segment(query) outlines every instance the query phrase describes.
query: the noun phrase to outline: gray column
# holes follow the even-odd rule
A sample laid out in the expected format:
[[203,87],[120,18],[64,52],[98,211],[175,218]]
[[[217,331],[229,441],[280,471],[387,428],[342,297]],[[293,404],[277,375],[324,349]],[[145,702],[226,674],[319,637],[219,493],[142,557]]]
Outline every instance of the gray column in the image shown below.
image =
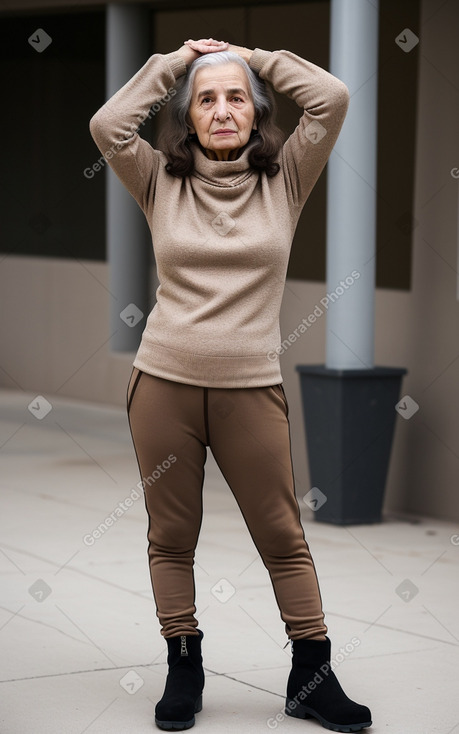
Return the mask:
[[[106,225],[109,268],[109,288],[113,295],[110,308],[110,332],[113,336],[110,343],[112,351],[135,351],[139,345],[141,333],[148,313],[148,289],[150,254],[148,243],[148,228],[143,214],[136,202],[111,170],[107,170],[106,205]],[[145,6],[108,4],[106,14],[106,94],[109,98],[134,75],[149,58],[149,32],[148,11]]]
[[327,242],[327,294],[330,300],[327,313],[326,366],[335,369],[372,368],[374,364],[374,301],[375,279],[376,200],[378,28],[378,0],[331,0],[331,48],[330,71],[347,84],[351,97],[348,114],[328,165]]

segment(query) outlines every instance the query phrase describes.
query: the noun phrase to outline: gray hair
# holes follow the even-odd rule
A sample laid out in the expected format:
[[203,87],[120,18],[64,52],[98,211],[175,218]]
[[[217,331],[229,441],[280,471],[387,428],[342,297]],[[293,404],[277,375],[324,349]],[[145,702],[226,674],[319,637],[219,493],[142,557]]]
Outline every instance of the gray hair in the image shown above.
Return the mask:
[[194,81],[197,72],[204,67],[212,66],[231,63],[236,63],[243,68],[247,76],[250,94],[255,110],[255,121],[264,111],[269,112],[272,103],[265,86],[243,58],[234,52],[223,51],[221,52],[214,52],[202,55],[193,61],[185,78],[185,82],[174,98],[174,105],[177,116],[180,121],[186,121],[186,116],[188,112],[192,97]]
[[176,93],[169,102],[165,111],[167,120],[159,135],[158,146],[163,149],[169,161],[165,169],[177,176],[186,176],[192,173],[194,165],[191,143],[198,136],[188,134],[187,117],[193,92],[193,86],[196,73],[203,67],[233,63],[240,65],[246,73],[249,85],[249,90],[255,110],[255,123],[258,129],[252,132],[251,139],[256,138],[249,155],[249,161],[253,168],[266,171],[267,175],[272,176],[278,172],[280,166],[274,161],[282,145],[284,135],[274,122],[276,108],[272,91],[265,83],[238,54],[228,51],[203,54],[193,61],[186,76],[178,81]]

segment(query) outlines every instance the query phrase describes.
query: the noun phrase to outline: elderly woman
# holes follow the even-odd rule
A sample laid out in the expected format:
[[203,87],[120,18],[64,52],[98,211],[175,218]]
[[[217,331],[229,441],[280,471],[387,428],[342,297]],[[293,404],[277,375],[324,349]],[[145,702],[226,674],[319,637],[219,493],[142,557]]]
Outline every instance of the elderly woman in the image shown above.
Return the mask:
[[[156,706],[155,721],[160,729],[190,729],[202,707],[204,676],[201,653],[202,634],[195,613],[194,556],[202,518],[202,492],[206,452],[209,447],[237,501],[270,578],[293,653],[287,688],[286,714],[302,719],[314,717],[326,728],[346,733],[371,726],[370,710],[348,699],[330,667],[330,646],[314,564],[301,525],[291,464],[288,410],[279,364],[271,355],[280,342],[279,314],[291,244],[300,213],[330,154],[346,114],[349,94],[344,84],[324,70],[286,50],[253,50],[210,39],[188,40],[176,52],[155,55],[92,117],[90,131],[108,162],[144,212],[152,234],[159,284],[155,305],[147,321],[128,387],[127,411],[146,499],[151,580],[161,631],[167,642],[169,668],[163,697]],[[304,110],[299,125],[285,142],[274,122],[273,95],[266,81]],[[169,119],[156,150],[136,133],[140,124],[164,105]]]

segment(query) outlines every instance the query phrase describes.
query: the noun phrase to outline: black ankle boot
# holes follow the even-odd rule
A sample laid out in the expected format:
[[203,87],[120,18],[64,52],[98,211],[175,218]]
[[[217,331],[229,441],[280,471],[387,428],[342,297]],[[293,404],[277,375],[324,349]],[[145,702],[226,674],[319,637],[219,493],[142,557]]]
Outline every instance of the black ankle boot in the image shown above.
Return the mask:
[[190,635],[167,638],[169,671],[167,677],[163,697],[157,704],[155,710],[155,722],[160,729],[167,730],[181,730],[191,728],[195,722],[195,713],[202,710],[202,693],[204,686],[204,673],[202,663],[201,649],[202,631],[198,630],[199,636]]
[[327,729],[338,732],[356,732],[372,724],[370,710],[365,706],[355,703],[346,696],[331,668],[330,661],[330,641],[327,637],[325,641],[315,640],[296,640],[292,642],[293,654],[292,668],[288,681],[285,713],[289,716],[304,719],[314,717]]

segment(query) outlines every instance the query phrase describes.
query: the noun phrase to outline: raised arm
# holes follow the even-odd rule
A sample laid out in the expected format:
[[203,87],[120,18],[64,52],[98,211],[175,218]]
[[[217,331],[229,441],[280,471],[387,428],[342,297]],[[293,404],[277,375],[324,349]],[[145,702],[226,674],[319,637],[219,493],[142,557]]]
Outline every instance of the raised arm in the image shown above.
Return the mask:
[[165,55],[157,54],[151,56],[143,67],[96,112],[90,121],[90,132],[99,149],[111,167],[145,212],[150,191],[155,180],[159,164],[159,152],[138,135],[138,130],[149,118],[158,112],[176,92],[174,86],[178,78],[186,73],[188,67],[199,55],[228,49],[228,43],[209,39],[201,39],[197,41],[187,41],[178,50]]
[[171,97],[176,93],[174,86],[177,79],[186,72],[186,63],[182,55],[177,52],[164,55],[158,54],[151,56],[142,68],[96,112],[90,121],[90,132],[99,149],[111,167],[145,212],[150,189],[156,177],[159,163],[159,153],[146,141],[139,136],[137,131],[148,118],[158,113]]
[[346,85],[328,72],[308,61],[286,50],[270,51],[255,49],[250,57],[250,66],[261,78],[270,82],[276,91],[286,95],[297,103],[304,111],[297,127],[284,144],[282,152],[284,173],[290,190],[292,204],[299,209],[303,206],[327,161],[338,136],[348,108],[349,94]]

